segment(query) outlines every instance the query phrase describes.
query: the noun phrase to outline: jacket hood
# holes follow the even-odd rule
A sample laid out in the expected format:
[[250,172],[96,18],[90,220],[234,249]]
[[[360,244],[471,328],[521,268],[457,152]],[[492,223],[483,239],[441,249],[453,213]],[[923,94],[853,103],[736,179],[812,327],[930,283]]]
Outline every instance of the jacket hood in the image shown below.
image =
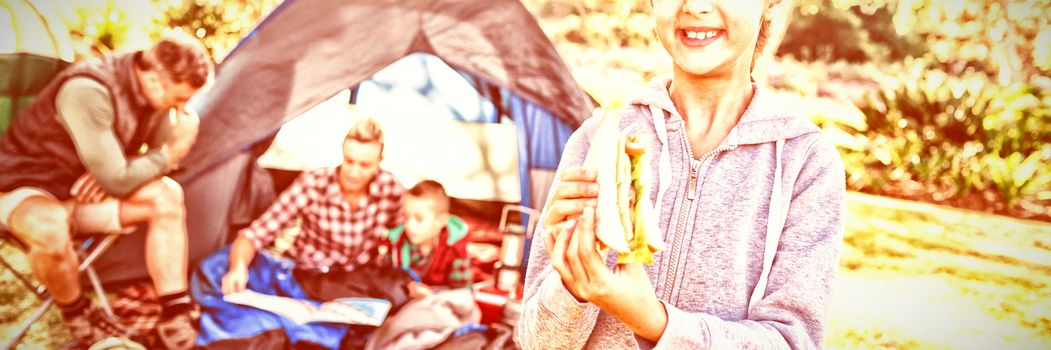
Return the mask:
[[[818,127],[799,113],[793,112],[791,108],[784,107],[791,104],[783,101],[772,92],[760,86],[753,84],[754,93],[752,99],[737,125],[732,128],[724,143],[732,146],[764,143],[790,139],[806,134],[821,131]],[[632,104],[645,110],[655,107],[665,111],[664,117],[669,121],[682,118],[671,99],[669,91],[671,76],[661,76],[654,79],[635,94]]]

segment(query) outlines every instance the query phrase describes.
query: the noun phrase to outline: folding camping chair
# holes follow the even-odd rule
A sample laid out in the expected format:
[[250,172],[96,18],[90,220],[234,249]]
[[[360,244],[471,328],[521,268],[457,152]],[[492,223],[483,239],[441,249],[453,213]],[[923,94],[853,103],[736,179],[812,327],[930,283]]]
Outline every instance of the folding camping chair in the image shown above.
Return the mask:
[[[17,115],[27,106],[41,89],[56,75],[71,63],[60,59],[26,52],[0,54],[0,137],[4,134]],[[91,266],[123,233],[110,234],[74,236],[81,262],[77,271],[86,274],[99,300],[99,304],[108,315],[113,316],[113,312],[105,296],[99,277]],[[0,350],[7,350],[17,344],[35,322],[41,318],[54,302],[43,285],[33,283],[30,277],[14,268],[9,261],[0,254],[0,265],[11,272],[19,282],[42,302],[26,321],[21,324],[13,336],[0,346]],[[27,246],[6,230],[0,229],[0,248],[10,245],[24,252],[28,252]]]

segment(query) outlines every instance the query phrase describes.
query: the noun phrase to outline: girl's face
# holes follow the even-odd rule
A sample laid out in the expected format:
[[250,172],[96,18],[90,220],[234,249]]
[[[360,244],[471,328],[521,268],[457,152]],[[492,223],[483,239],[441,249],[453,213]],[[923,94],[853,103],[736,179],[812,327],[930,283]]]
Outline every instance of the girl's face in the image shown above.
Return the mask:
[[678,69],[693,75],[707,76],[729,74],[742,71],[749,73],[762,19],[779,0],[652,0],[655,28],[658,37]]

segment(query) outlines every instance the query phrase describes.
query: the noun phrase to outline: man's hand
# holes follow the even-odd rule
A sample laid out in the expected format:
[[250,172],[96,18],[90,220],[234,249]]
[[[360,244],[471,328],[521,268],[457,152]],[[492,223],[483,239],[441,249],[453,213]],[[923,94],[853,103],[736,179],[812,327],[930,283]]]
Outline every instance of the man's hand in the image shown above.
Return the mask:
[[170,158],[170,163],[174,166],[179,164],[184,157],[188,154],[194,143],[198,134],[200,121],[198,116],[193,112],[186,110],[174,110],[173,115],[169,121],[171,123],[172,137],[165,146],[169,152]]
[[86,173],[77,179],[70,190],[70,193],[78,203],[98,203],[109,197],[109,196],[100,186],[90,173]]
[[433,291],[426,285],[421,283],[415,282],[409,282],[407,287],[409,296],[415,299],[426,297],[432,295]]
[[544,234],[544,242],[550,256],[552,266],[560,276],[565,287],[579,300],[592,303],[623,323],[631,330],[644,338],[654,341],[658,341],[667,324],[667,314],[663,304],[657,299],[648,275],[641,264],[619,264],[611,271],[606,264],[606,254],[600,252],[596,240],[596,215],[594,206],[584,207],[583,213],[579,218],[560,225]]
[[224,295],[233,294],[245,290],[248,280],[248,276],[247,269],[242,267],[243,268],[233,268],[221,279],[221,290]]

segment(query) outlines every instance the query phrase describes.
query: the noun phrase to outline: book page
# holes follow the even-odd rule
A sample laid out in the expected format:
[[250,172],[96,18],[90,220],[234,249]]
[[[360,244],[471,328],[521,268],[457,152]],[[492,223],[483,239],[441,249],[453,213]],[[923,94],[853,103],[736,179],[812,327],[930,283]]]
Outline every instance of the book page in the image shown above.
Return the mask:
[[311,318],[311,322],[335,322],[366,325],[379,326],[384,320],[391,306],[388,301],[379,299],[359,298],[343,298],[321,304],[317,312]]
[[391,307],[390,302],[382,299],[364,298],[341,298],[316,306],[310,301],[264,294],[245,289],[244,291],[224,296],[224,300],[231,303],[253,307],[271,312],[286,318],[296,323],[301,324],[312,322],[327,322],[379,326],[385,319]]
[[308,301],[259,293],[251,290],[246,289],[240,292],[232,294],[224,295],[224,300],[231,303],[253,307],[274,313],[300,324],[308,322],[312,314],[317,313],[317,308]]

